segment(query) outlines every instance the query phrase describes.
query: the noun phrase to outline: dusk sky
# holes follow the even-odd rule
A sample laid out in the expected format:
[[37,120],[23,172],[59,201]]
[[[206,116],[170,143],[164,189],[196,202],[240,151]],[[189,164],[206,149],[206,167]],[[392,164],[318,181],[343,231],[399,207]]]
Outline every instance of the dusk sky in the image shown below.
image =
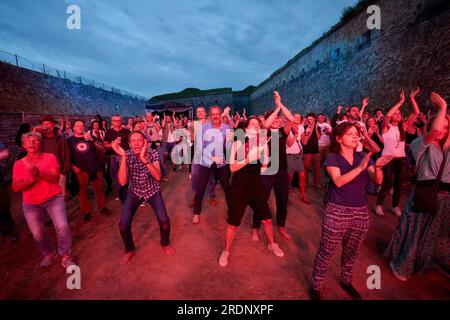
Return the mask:
[[[242,0],[214,1],[210,0],[188,1],[132,0],[128,1],[110,0],[91,1],[87,0],[1,0],[0,5],[0,50],[15,53],[26,58],[147,97],[181,90],[187,87],[206,89],[231,86],[234,90],[241,90],[250,85],[258,85],[301,50],[306,47],[339,21],[343,9],[354,4],[356,0],[282,0],[278,1]],[[81,30],[69,30],[66,26],[67,15],[66,10],[73,3],[81,8]]]

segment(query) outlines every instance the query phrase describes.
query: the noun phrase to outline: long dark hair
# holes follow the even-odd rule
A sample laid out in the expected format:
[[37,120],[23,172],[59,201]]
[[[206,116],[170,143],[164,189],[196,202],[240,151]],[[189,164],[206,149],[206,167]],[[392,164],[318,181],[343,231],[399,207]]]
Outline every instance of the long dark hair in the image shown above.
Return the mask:
[[339,143],[336,138],[338,137],[340,138],[352,128],[350,127],[355,127],[360,135],[360,129],[353,122],[347,121],[342,123],[341,123],[334,129],[332,133],[331,138],[330,152],[333,153],[339,153],[341,149],[341,147]]

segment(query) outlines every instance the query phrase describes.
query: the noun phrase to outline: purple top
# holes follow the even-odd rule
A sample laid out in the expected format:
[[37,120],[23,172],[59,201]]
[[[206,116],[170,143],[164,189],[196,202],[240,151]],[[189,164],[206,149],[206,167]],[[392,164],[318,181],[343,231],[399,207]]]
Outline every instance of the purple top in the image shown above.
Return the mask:
[[[362,207],[368,204],[366,188],[370,178],[367,170],[365,170],[348,183],[339,188],[335,185],[331,179],[329,184],[326,201],[334,204],[349,207]],[[365,154],[364,152],[354,152],[354,160],[352,165],[339,153],[330,153],[325,160],[325,166],[336,167],[340,168],[342,176],[357,167],[361,162]],[[375,164],[371,158],[369,161],[368,167]]]

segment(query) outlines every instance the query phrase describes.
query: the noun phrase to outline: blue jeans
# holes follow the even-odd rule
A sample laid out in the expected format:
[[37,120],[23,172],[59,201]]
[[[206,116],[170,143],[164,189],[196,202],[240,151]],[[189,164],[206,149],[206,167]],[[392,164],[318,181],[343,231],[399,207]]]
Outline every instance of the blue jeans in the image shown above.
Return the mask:
[[[120,233],[125,246],[126,252],[131,252],[135,250],[134,242],[133,241],[131,227],[134,216],[139,206],[144,200],[139,198],[133,193],[129,191],[122,209],[119,226]],[[152,207],[156,215],[160,228],[161,246],[169,246],[170,228],[170,222],[162,196],[161,191],[159,191],[149,199],[148,202]]]
[[46,230],[44,218],[46,211],[55,227],[58,244],[58,252],[60,256],[70,256],[72,243],[70,228],[67,219],[66,207],[62,195],[58,195],[39,205],[27,204],[23,204],[24,217],[31,232],[33,237],[37,243],[43,255],[46,255],[54,251],[54,248],[51,240]]
[[[192,189],[195,194],[198,191],[199,179],[200,164],[192,164],[191,169]],[[214,198],[216,197],[215,188],[216,185],[214,175],[210,175],[209,181],[208,184],[208,191],[210,198]]]
[[110,157],[110,172],[112,180],[115,181],[114,188],[118,194],[119,198],[122,203],[124,203],[126,198],[127,194],[128,185],[122,186],[118,183],[118,175],[120,164],[120,157],[114,155]]

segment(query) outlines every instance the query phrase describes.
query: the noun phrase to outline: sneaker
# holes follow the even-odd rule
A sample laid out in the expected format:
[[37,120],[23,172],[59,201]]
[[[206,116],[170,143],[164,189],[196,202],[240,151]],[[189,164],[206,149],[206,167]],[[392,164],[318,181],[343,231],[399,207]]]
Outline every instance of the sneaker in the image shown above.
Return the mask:
[[83,217],[83,221],[89,221],[91,218],[91,214],[89,213],[85,214]]
[[45,268],[50,266],[55,258],[59,255],[57,254],[55,250],[54,252],[48,254],[44,256],[44,257],[40,264],[40,267]]
[[277,257],[284,257],[284,253],[277,243],[271,243],[273,244],[268,244],[268,249],[274,253]]
[[140,206],[141,207],[146,207],[145,203],[141,203]]
[[200,219],[200,215],[196,214],[194,214],[192,222],[194,223],[192,224],[198,224]]
[[361,296],[359,292],[350,284],[346,284],[342,282],[340,282],[340,285],[342,289],[347,292],[348,295],[354,300],[361,300]]
[[379,216],[384,216],[384,212],[382,207],[381,205],[377,205],[375,208],[375,214]]
[[121,198],[117,197],[116,196],[115,201],[119,201],[120,199]]
[[402,211],[399,207],[395,207],[391,209],[392,213],[393,213],[398,217],[400,217],[402,215]]
[[310,291],[310,296],[311,300],[324,300],[324,297],[321,291],[316,289],[311,288]]
[[229,261],[230,252],[223,250],[221,254],[219,260],[219,265],[222,267],[226,267],[228,265]]
[[401,275],[396,272],[395,269],[394,265],[392,261],[390,261],[389,265],[393,275],[394,275],[394,277],[400,281],[405,282],[408,280],[407,277]]
[[100,211],[101,214],[107,215],[111,213],[111,212],[108,208],[104,207],[106,208],[102,208]]
[[72,259],[72,257],[68,256],[66,256],[61,259],[61,266],[66,269],[71,266],[76,264]]

